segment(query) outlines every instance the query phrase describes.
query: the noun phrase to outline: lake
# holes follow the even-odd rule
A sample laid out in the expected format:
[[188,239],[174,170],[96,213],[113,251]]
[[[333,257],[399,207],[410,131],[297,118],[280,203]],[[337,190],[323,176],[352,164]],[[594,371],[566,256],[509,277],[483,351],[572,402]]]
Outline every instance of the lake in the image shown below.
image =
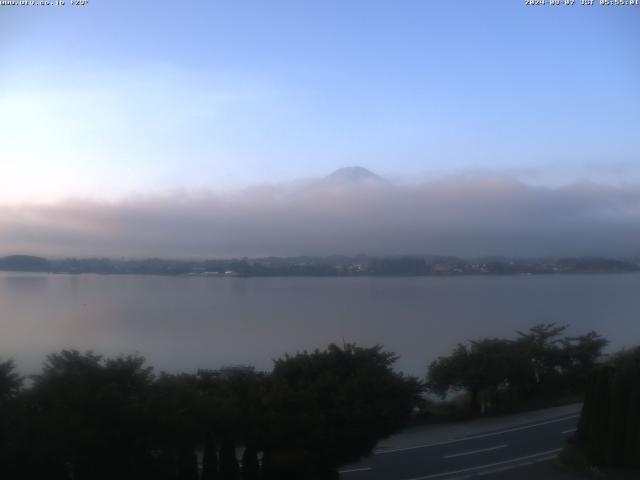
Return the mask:
[[326,346],[330,342],[355,342],[364,346],[380,343],[401,356],[396,367],[408,373],[424,376],[428,362],[452,349],[457,342],[490,336],[510,336],[539,322],[569,323],[571,334],[596,330],[611,341],[610,350],[640,344],[640,274],[436,277],[282,278],[227,278],[29,274],[0,272],[0,358],[14,357],[23,373],[36,372],[46,354],[64,348],[91,349],[108,355],[140,353],[159,369],[175,372],[247,363],[268,370],[273,359],[287,352]]

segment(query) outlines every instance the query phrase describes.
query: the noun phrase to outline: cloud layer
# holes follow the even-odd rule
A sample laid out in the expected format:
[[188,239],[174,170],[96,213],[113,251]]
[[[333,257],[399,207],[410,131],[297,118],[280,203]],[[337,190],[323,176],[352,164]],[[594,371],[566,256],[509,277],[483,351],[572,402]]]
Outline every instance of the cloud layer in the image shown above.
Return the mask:
[[430,253],[469,256],[498,254],[520,256],[573,255],[640,255],[640,185],[612,185],[593,183],[578,183],[556,188],[531,186],[512,178],[501,176],[465,175],[432,181],[415,186],[368,183],[332,185],[318,183],[256,187],[224,194],[210,192],[133,197],[114,202],[77,199],[46,205],[0,206],[0,254],[29,253],[53,256],[202,257],[257,256],[261,255],[396,254]]

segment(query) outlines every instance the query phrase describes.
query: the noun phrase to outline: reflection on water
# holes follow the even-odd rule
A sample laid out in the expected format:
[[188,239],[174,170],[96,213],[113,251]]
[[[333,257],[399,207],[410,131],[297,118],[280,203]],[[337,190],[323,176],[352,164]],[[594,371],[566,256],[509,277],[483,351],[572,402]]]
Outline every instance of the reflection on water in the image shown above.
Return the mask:
[[92,349],[109,355],[139,352],[160,368],[174,371],[241,363],[269,369],[272,359],[286,352],[326,346],[329,342],[351,341],[366,345],[380,343],[402,356],[397,366],[410,373],[423,375],[429,361],[451,349],[459,341],[486,336],[506,336],[540,322],[571,324],[571,334],[595,329],[611,340],[613,348],[640,343],[640,322],[636,321],[640,306],[640,274],[622,275],[382,278],[217,278],[24,274],[0,273],[0,357],[14,356],[25,371],[36,370],[46,353],[62,348]]
[[49,276],[38,274],[38,275],[14,273],[8,273],[6,274],[0,275],[0,289],[5,290],[13,294],[22,295],[37,294],[42,292],[46,288]]

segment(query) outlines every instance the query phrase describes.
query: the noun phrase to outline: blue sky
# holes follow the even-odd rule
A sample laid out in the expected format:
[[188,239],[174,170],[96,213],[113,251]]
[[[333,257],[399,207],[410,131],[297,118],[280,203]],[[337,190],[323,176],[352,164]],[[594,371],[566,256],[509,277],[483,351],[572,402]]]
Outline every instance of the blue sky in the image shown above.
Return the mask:
[[472,2],[398,1],[241,1],[179,2],[92,0],[86,7],[0,7],[0,163],[0,202],[48,201],[74,195],[108,198],[128,193],[154,193],[177,189],[231,189],[241,186],[319,176],[346,165],[362,165],[391,178],[410,180],[463,172],[494,172],[513,175],[530,183],[556,185],[583,178],[611,182],[640,181],[640,7],[525,7],[521,1]]

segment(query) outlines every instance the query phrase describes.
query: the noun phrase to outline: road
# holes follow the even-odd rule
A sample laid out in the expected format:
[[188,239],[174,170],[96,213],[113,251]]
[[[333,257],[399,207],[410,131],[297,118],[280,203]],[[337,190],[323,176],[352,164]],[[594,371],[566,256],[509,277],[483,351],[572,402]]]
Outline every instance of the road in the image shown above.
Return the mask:
[[[561,471],[553,461],[566,442],[569,435],[574,432],[579,418],[579,405],[572,408],[549,409],[530,416],[512,416],[492,424],[491,421],[476,423],[469,434],[431,441],[428,427],[423,428],[424,436],[420,436],[421,431],[413,432],[412,442],[389,442],[359,463],[344,467],[340,472],[340,480],[459,480],[472,477],[496,480],[519,479],[571,479],[576,477]],[[478,431],[478,427],[485,427],[485,431]],[[420,444],[419,439],[428,440]],[[444,427],[438,427],[442,434]]]

